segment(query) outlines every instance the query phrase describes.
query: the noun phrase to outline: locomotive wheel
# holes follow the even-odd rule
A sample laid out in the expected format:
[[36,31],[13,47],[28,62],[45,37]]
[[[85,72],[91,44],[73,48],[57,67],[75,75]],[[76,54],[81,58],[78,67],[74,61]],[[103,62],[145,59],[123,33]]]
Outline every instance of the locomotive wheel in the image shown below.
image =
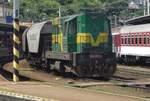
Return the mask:
[[104,74],[105,72],[104,77],[105,79],[109,79],[111,77],[113,77],[111,76],[115,73],[116,69],[116,66],[114,65],[107,65],[107,70],[105,70]]
[[64,74],[65,72],[65,67],[63,63],[60,63],[60,70],[59,68],[60,73]]
[[51,66],[49,61],[47,59],[45,62],[46,70],[46,72],[50,73],[51,71]]
[[82,78],[83,77],[87,77],[87,74],[86,67],[82,66],[77,66],[79,67],[75,67],[75,73],[77,76]]
[[46,67],[46,72],[50,73],[51,71],[50,64],[48,64],[46,65],[47,69]]

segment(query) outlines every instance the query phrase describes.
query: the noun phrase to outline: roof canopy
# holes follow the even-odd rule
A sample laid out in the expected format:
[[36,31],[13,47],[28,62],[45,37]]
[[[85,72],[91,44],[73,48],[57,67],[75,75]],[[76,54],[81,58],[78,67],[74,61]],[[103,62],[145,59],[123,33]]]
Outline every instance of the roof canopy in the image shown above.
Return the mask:
[[125,21],[126,24],[138,25],[139,24],[145,24],[150,23],[150,15],[145,15],[147,16],[142,16],[138,17]]

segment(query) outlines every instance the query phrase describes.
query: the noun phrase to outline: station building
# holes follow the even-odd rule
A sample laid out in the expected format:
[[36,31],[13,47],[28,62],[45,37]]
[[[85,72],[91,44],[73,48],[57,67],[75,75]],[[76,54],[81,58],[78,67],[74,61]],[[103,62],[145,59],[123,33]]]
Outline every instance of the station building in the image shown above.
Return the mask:
[[8,0],[0,0],[0,23],[12,23],[12,21],[13,9],[9,7],[8,6]]

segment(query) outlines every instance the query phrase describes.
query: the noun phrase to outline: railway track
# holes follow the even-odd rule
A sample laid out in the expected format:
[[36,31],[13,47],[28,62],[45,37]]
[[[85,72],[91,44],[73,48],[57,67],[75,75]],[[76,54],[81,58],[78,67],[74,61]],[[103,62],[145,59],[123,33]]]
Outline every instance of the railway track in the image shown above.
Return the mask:
[[137,75],[148,77],[150,77],[150,69],[146,68],[141,68],[143,67],[139,68],[141,67],[134,67],[136,66],[133,67],[129,66],[131,67],[123,66],[118,65],[118,71],[116,72],[124,72],[131,73]]
[[[127,84],[123,85],[120,86],[128,86],[130,87],[143,89],[150,92],[150,69],[137,67],[133,66],[132,68],[132,66],[128,67],[129,66],[118,65],[118,69],[116,73],[113,77],[112,79],[123,82],[127,82]],[[129,82],[136,82],[132,84],[132,83]],[[138,84],[136,83],[137,81],[138,83]],[[142,83],[145,82],[147,83]]]
[[[71,87],[80,88],[84,88],[84,90],[87,86],[87,90],[90,85],[90,87],[103,86],[112,86],[136,88],[140,89],[145,92],[150,92],[149,85],[149,73],[147,72],[146,74],[142,71],[141,70],[134,72],[134,70],[126,69],[118,68],[118,70],[114,76],[110,79],[109,80],[98,78],[80,78],[73,76],[70,77],[70,74],[64,76],[60,75],[55,75],[55,73],[48,73],[38,70],[36,70],[32,68],[30,68],[26,61],[22,60],[24,61],[20,61],[20,65],[21,67],[19,71],[20,71],[20,75],[29,79],[27,80],[35,81],[39,81],[41,82],[35,85],[49,85],[53,84],[60,85],[65,85]],[[9,72],[13,72],[12,65],[12,63],[9,63],[3,66],[4,70],[8,71]],[[25,85],[34,85],[31,83],[29,83]],[[12,74],[9,75],[12,77]],[[74,85],[78,85],[78,87],[76,86]],[[11,80],[11,78],[8,79]],[[84,86],[86,87],[83,87]]]
[[[107,80],[103,78],[80,78],[73,76],[70,77],[70,74],[63,76],[57,75],[53,75],[51,72],[51,74],[43,72],[44,71],[38,71],[34,69],[29,67],[29,66],[25,60],[21,61],[21,66],[22,68],[20,70],[20,74],[25,77],[21,77],[24,79],[29,79],[42,81],[49,82],[64,84],[81,83],[87,83],[96,82],[94,83],[101,82],[99,83],[104,82],[105,82],[105,85],[108,81],[110,83],[115,82],[120,83],[124,82],[122,83],[130,83],[128,82],[134,83],[139,82],[137,83],[141,82],[142,83],[141,85],[139,84],[134,86],[141,88],[147,87],[148,84],[147,84],[144,86],[143,82],[148,82],[150,81],[149,77],[150,79],[150,72],[143,70],[136,69],[136,70],[131,68],[127,68],[119,67],[118,65],[118,69],[114,76],[109,80]],[[6,65],[5,64],[4,69],[9,72],[13,72],[13,69],[11,67],[12,64],[10,63]]]

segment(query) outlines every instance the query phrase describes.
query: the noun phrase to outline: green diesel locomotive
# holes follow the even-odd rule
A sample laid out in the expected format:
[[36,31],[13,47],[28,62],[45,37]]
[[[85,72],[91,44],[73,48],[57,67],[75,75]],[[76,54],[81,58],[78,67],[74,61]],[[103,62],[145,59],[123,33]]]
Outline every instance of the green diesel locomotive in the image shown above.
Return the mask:
[[115,55],[112,51],[112,36],[110,26],[110,22],[106,15],[102,13],[83,13],[81,14],[73,15],[54,19],[53,21],[47,21],[39,23],[33,25],[25,31],[22,38],[23,42],[23,50],[27,57],[30,64],[35,65],[39,68],[43,68],[49,70],[56,70],[62,73],[69,72],[71,72],[75,74],[80,77],[103,77],[108,78],[112,76],[115,72],[116,70],[116,60]]

